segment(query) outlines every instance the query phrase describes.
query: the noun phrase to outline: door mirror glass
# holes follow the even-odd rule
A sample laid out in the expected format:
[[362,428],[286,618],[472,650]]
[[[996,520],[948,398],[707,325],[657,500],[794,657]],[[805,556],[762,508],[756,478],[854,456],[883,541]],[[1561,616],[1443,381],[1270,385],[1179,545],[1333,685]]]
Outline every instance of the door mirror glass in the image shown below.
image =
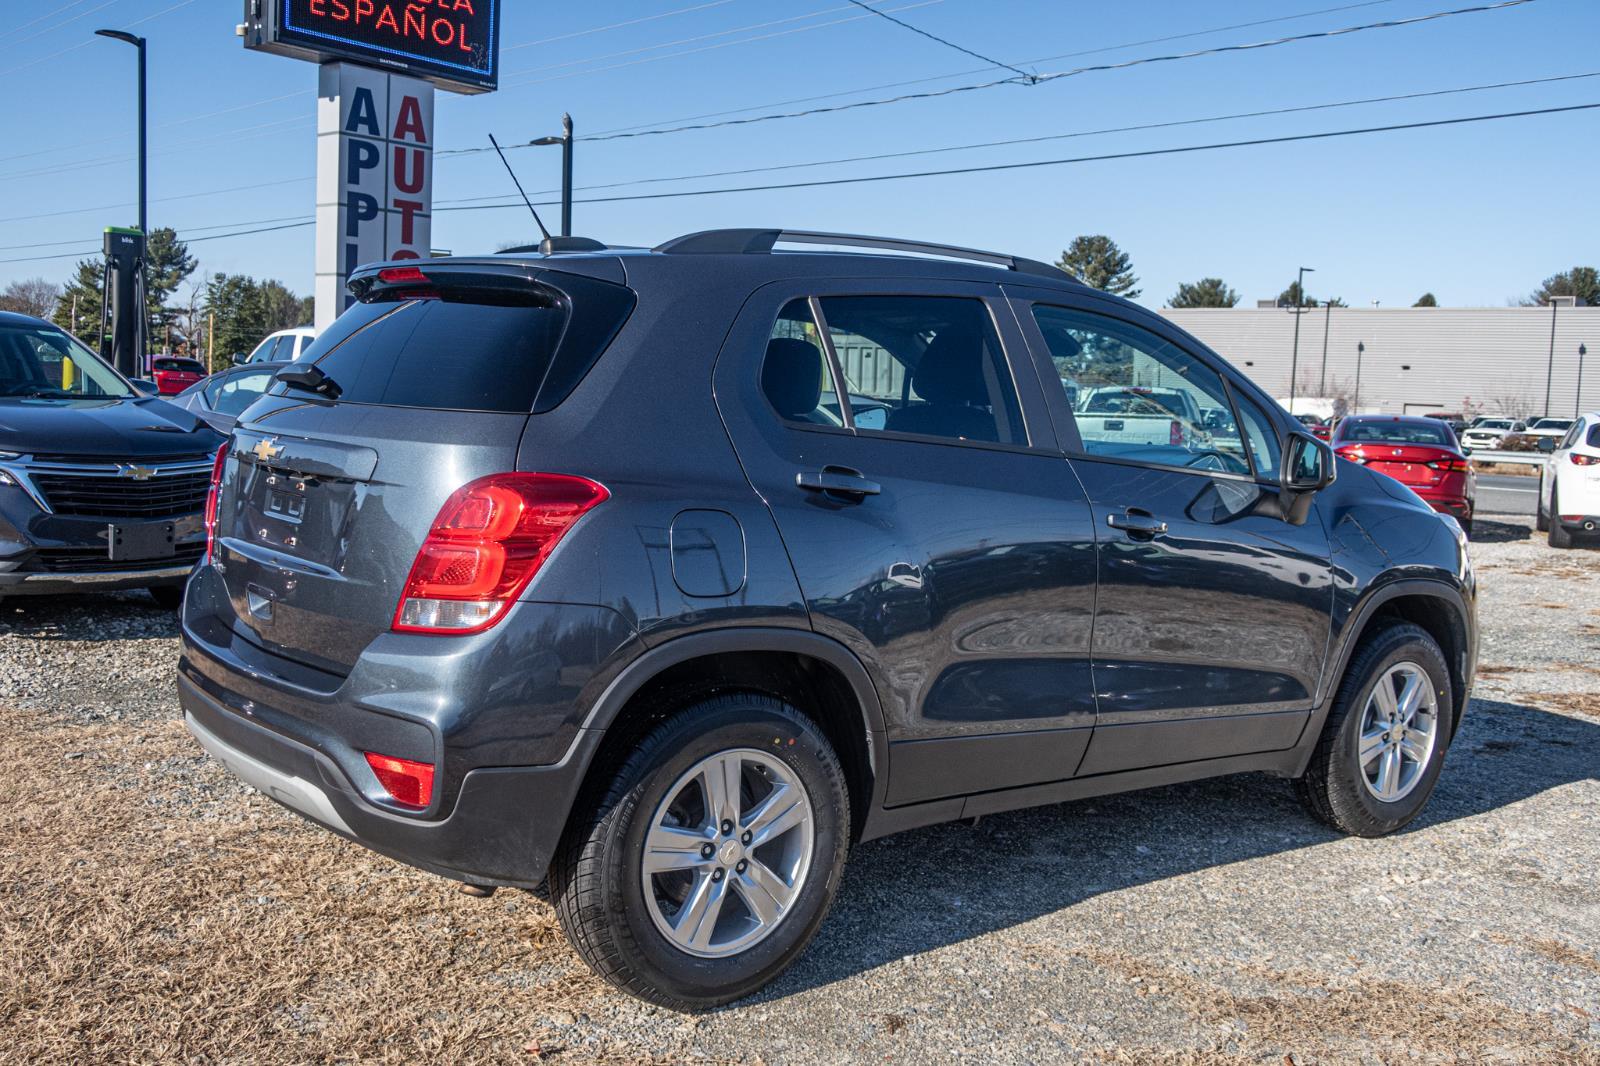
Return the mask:
[[1556,438],[1546,436],[1538,439],[1536,446],[1538,451],[1545,453],[1551,453],[1555,451],[1557,443]]
[[1316,492],[1332,483],[1336,475],[1334,454],[1328,444],[1306,433],[1293,431],[1288,437],[1285,462],[1281,484],[1285,490],[1300,493]]

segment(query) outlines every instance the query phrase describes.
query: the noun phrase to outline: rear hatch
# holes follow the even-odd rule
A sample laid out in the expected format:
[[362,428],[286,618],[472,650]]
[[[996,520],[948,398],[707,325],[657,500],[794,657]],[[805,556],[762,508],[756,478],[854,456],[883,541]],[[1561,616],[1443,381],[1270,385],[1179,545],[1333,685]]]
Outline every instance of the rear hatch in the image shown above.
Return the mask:
[[351,281],[361,299],[317,340],[297,367],[305,380],[292,385],[280,380],[243,415],[235,432],[219,498],[216,557],[236,634],[288,659],[343,675],[377,635],[390,630],[409,569],[442,505],[463,483],[514,469],[518,443],[529,419],[564,400],[603,351],[633,308],[633,293],[620,285],[527,264],[430,264],[365,272]]

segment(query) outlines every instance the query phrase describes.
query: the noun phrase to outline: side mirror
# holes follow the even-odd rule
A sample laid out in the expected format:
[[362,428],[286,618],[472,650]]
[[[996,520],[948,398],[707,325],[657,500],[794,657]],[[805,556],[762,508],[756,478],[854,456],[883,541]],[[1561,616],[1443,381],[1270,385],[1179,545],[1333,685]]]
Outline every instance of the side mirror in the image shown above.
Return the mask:
[[1466,457],[1470,457],[1473,453],[1473,449],[1469,447],[1461,447],[1461,454]]
[[1306,432],[1294,431],[1288,435],[1280,481],[1281,489],[1293,493],[1313,493],[1325,488],[1335,480],[1336,474],[1335,456],[1329,444]]
[[154,381],[142,378],[128,378],[129,382],[138,394],[146,397],[159,395],[159,387]]
[[1556,450],[1557,440],[1553,437],[1546,436],[1538,438],[1536,445],[1538,451],[1544,453],[1552,453]]
[[243,365],[247,362],[248,356],[244,353],[234,353],[231,358],[232,365]]

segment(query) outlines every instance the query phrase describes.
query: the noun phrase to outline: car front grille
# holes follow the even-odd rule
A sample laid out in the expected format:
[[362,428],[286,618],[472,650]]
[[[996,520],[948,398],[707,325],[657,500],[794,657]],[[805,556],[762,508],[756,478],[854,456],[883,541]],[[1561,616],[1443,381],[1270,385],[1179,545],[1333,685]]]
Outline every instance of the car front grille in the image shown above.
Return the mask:
[[198,512],[203,508],[209,485],[209,471],[178,475],[154,476],[144,482],[121,476],[83,476],[34,473],[32,480],[54,513],[64,515],[149,519],[180,516]]

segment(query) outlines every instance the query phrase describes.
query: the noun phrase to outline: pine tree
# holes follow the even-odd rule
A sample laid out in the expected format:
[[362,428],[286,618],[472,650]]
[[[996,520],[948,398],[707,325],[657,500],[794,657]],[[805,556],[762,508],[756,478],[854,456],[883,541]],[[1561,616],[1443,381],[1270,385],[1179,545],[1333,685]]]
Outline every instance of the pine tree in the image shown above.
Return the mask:
[[1434,308],[1438,306],[1437,298],[1430,292],[1426,292],[1414,303],[1413,307],[1422,308]]
[[1525,303],[1529,305],[1547,305],[1553,296],[1575,296],[1590,306],[1600,305],[1600,273],[1593,266],[1577,266],[1568,271],[1559,273],[1545,279]]
[[55,324],[79,337],[92,349],[101,350],[109,341],[109,322],[105,338],[100,336],[104,274],[104,264],[102,260],[87,259],[79,261],[72,276],[63,288],[51,319]]
[[155,350],[162,348],[168,327],[176,324],[181,309],[169,306],[170,297],[195,270],[199,264],[171,227],[161,227],[151,231],[146,250],[146,298],[149,315],[148,349]]
[[1135,288],[1139,278],[1132,272],[1130,258],[1109,237],[1102,235],[1083,235],[1075,238],[1070,246],[1062,254],[1056,265],[1074,275],[1091,287],[1132,299],[1140,296],[1141,290]]
[[1169,301],[1169,306],[1176,309],[1189,308],[1230,308],[1237,305],[1240,298],[1237,292],[1226,285],[1222,279],[1213,277],[1205,277],[1192,284],[1180,283],[1177,292]]

